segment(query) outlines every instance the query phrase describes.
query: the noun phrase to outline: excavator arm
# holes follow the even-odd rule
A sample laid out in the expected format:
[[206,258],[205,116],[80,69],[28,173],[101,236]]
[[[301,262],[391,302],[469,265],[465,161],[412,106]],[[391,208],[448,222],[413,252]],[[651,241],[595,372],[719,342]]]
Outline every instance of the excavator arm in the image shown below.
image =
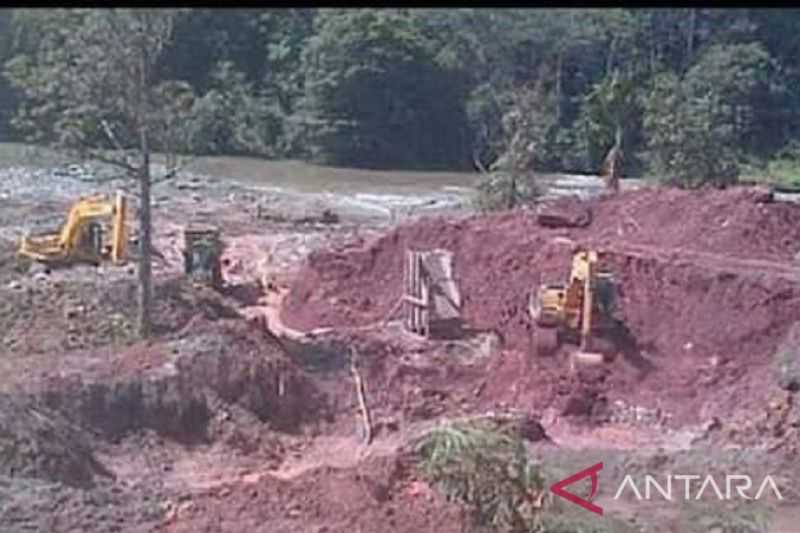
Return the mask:
[[[611,274],[602,270],[599,264],[599,254],[593,250],[583,250],[574,254],[568,283],[543,285],[530,295],[529,312],[536,326],[537,344],[537,351],[552,351],[552,344],[560,339],[579,344],[580,348],[576,355],[578,359],[595,362],[602,361],[602,354],[592,352],[595,342],[594,334],[607,327],[614,302],[614,283]],[[554,341],[548,333],[556,330],[558,338]]]
[[126,224],[127,208],[126,198],[121,193],[117,193],[115,200],[115,207],[113,215],[111,254],[111,261],[115,264],[123,263],[127,255],[128,236]]

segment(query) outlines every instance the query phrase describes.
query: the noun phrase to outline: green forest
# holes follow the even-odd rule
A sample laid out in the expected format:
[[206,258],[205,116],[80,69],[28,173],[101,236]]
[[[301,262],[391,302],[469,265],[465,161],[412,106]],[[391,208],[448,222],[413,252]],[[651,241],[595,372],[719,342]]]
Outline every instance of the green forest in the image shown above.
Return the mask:
[[[158,44],[146,98],[165,135],[151,135],[152,149],[206,155],[218,154],[297,159],[330,165],[383,169],[496,170],[596,173],[617,135],[621,139],[627,175],[656,175],[685,187],[735,182],[746,169],[768,169],[770,165],[789,165],[800,157],[800,124],[797,118],[800,82],[800,10],[786,9],[180,9],[173,12]],[[0,137],[5,141],[46,143],[105,142],[101,125],[121,114],[135,95],[128,90],[134,83],[116,70],[103,52],[134,29],[98,26],[100,10],[78,9],[0,9],[0,51],[4,71],[0,87]],[[115,130],[113,141],[123,147],[137,142],[135,128]]]

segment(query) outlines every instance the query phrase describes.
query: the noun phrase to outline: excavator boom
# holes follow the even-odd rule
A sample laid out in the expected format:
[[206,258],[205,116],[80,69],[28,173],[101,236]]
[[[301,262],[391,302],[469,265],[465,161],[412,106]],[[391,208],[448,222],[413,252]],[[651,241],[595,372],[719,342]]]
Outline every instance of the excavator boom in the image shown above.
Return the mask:
[[585,250],[574,254],[568,283],[562,284],[549,284],[543,285],[530,295],[529,312],[536,326],[536,334],[541,342],[537,342],[537,351],[552,351],[552,341],[548,332],[556,331],[558,343],[566,340],[579,345],[579,350],[575,356],[579,361],[592,363],[603,362],[603,354],[593,352],[594,334],[614,321],[609,321],[614,287],[610,273],[602,272],[598,269],[599,257],[597,251]]

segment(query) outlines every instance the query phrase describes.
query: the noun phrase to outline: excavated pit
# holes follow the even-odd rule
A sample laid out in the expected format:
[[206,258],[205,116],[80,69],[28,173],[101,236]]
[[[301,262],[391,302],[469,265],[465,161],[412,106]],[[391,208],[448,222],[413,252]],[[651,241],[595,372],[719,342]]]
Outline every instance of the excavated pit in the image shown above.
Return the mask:
[[0,476],[36,478],[80,488],[90,488],[94,486],[96,477],[111,477],[110,472],[100,464],[92,451],[90,439],[79,428],[72,424],[59,412],[52,410],[31,398],[0,394]]
[[[112,336],[130,322],[133,279],[75,289],[68,279],[61,287],[23,286],[1,301],[0,372],[15,376],[7,404],[0,394],[0,499],[0,529],[23,524],[31,530],[137,531],[268,530],[275,531],[375,529],[377,523],[393,531],[458,530],[459,511],[398,467],[395,445],[438,419],[489,413],[523,413],[533,421],[523,429],[530,440],[564,439],[564,428],[541,414],[553,411],[562,417],[592,447],[609,443],[601,435],[636,435],[607,421],[645,425],[657,433],[667,415],[678,427],[726,415],[731,409],[764,404],[762,396],[781,377],[790,390],[793,367],[774,361],[790,362],[798,344],[789,329],[800,314],[797,271],[792,259],[800,247],[800,215],[796,207],[769,202],[755,190],[686,192],[653,189],[590,202],[553,202],[544,218],[522,211],[459,220],[431,219],[403,226],[373,242],[313,253],[292,286],[282,316],[288,327],[306,331],[321,327],[332,328],[309,339],[281,340],[239,316],[243,305],[258,314],[264,285],[245,275],[220,296],[165,282],[157,291],[158,338],[147,344]],[[544,281],[563,282],[576,244],[596,247],[607,253],[622,287],[620,316],[625,329],[616,358],[607,365],[569,373],[563,357],[532,357],[532,325],[527,314],[528,290]],[[464,338],[425,340],[402,333],[394,322],[382,322],[399,300],[404,250],[409,245],[454,251],[456,280],[464,297]],[[366,449],[361,442],[359,409],[348,361],[355,349],[373,417],[375,443]],[[776,422],[796,442],[796,415]],[[760,443],[766,430],[757,425],[747,436]],[[714,430],[722,446],[728,433]],[[572,423],[579,418],[591,423],[587,428]]]
[[[2,370],[14,379],[3,382],[0,398],[0,475],[12,480],[11,486],[28,483],[57,482],[70,487],[92,487],[141,477],[141,469],[130,472],[127,465],[136,461],[138,440],[146,439],[142,452],[162,457],[162,448],[171,452],[160,459],[165,469],[195,448],[206,454],[226,453],[273,464],[283,456],[281,436],[296,436],[317,423],[329,402],[303,368],[287,352],[283,344],[267,330],[237,314],[236,303],[226,295],[169,280],[157,286],[156,316],[162,332],[147,342],[99,340],[89,330],[116,314],[125,318],[130,309],[114,307],[119,297],[99,298],[87,286],[40,284],[23,293],[15,292],[18,308],[32,313],[36,327],[18,313],[7,315],[7,335],[22,344],[33,344],[45,322],[53,329],[83,332],[90,341],[77,349],[19,351],[13,347],[3,356]],[[76,303],[74,294],[80,294],[84,301]],[[105,464],[109,457],[115,457],[115,464]],[[77,312],[62,312],[80,306]]]
[[[588,388],[586,405],[621,399],[667,410],[675,423],[694,422],[699,418],[724,414],[726,398],[769,382],[769,368],[776,346],[800,313],[800,268],[791,261],[800,246],[800,207],[790,204],[769,202],[759,189],[708,190],[697,193],[654,188],[591,201],[592,222],[587,228],[552,228],[540,226],[534,214],[522,211],[475,217],[465,220],[427,219],[401,227],[369,244],[312,253],[286,299],[282,318],[290,327],[305,331],[320,327],[349,328],[381,321],[394,307],[400,296],[405,248],[427,249],[444,248],[454,253],[455,277],[463,296],[463,318],[470,329],[497,332],[507,353],[495,354],[489,382],[497,382],[495,399],[535,408],[551,406],[562,389]],[[563,361],[532,358],[533,325],[527,311],[529,290],[542,283],[563,281],[568,274],[572,253],[580,245],[598,249],[608,256],[621,287],[620,316],[625,331],[616,360],[603,369],[582,371],[578,378],[566,377]],[[570,212],[575,211],[574,200],[563,201]],[[557,201],[548,210],[557,212]],[[721,387],[727,393],[714,396]]]
[[108,439],[116,441],[135,431],[149,429],[184,443],[206,442],[214,437],[208,433],[208,425],[215,413],[215,403],[235,404],[253,413],[258,419],[277,431],[288,432],[296,431],[313,412],[315,397],[312,385],[285,355],[281,344],[267,333],[240,319],[212,323],[197,321],[184,332],[185,340],[174,341],[165,346],[134,346],[118,355],[119,362],[130,366],[137,357],[140,367],[124,375],[92,377],[80,372],[50,376],[41,384],[41,395],[46,405],[71,414],[75,422],[95,430]]

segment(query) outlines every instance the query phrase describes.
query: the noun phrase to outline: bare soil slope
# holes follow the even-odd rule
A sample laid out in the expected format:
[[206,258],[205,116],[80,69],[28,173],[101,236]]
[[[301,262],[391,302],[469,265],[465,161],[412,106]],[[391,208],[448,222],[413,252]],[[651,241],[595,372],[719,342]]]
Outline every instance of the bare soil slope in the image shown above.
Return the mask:
[[[536,407],[549,403],[565,377],[563,363],[529,358],[533,326],[526,312],[529,290],[543,282],[562,281],[567,276],[573,248],[577,243],[605,250],[621,284],[620,314],[633,340],[610,369],[587,373],[581,380],[614,397],[665,408],[677,420],[692,421],[722,414],[730,399],[715,392],[723,389],[747,398],[771,382],[771,356],[792,323],[800,317],[800,268],[792,261],[800,246],[800,208],[795,205],[771,202],[761,189],[741,189],[688,192],[666,189],[645,190],[589,201],[592,223],[584,228],[542,228],[532,212],[518,211],[460,220],[428,219],[402,227],[373,242],[312,253],[287,298],[282,318],[289,326],[303,331],[322,326],[345,327],[369,324],[385,318],[401,296],[404,249],[444,247],[455,253],[455,275],[463,296],[463,316],[469,327],[498,332],[508,352],[494,357],[492,379],[508,378],[497,384],[497,394],[510,401]],[[562,200],[564,209],[574,209],[574,201]],[[514,389],[539,391],[512,395]]]

